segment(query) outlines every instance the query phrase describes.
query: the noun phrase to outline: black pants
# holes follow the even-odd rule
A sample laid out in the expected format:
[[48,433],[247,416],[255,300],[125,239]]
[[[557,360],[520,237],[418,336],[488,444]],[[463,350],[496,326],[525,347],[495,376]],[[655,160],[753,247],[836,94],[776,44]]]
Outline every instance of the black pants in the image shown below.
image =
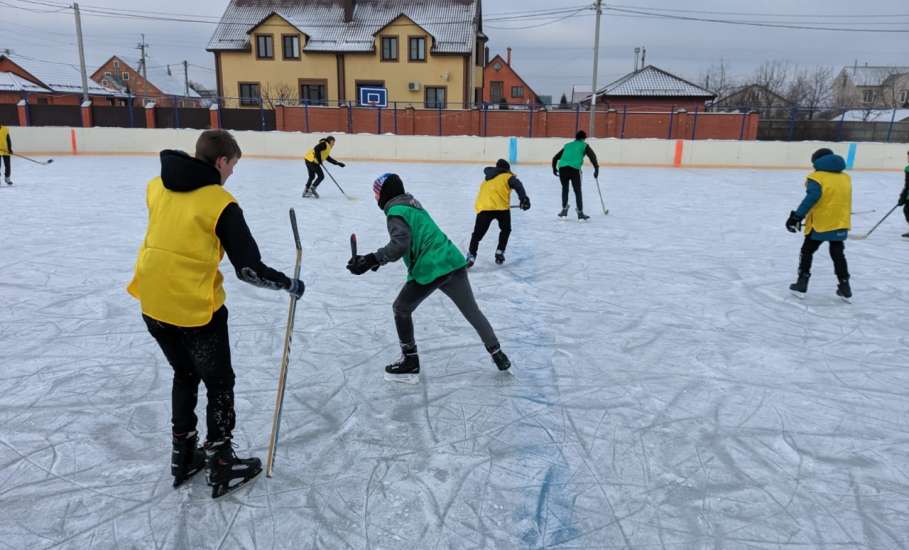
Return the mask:
[[306,184],[306,189],[315,188],[324,180],[324,173],[321,165],[309,161],[305,161],[308,173],[308,180]]
[[229,312],[223,305],[206,326],[191,328],[179,327],[143,316],[149,331],[156,340],[174,371],[172,390],[172,424],[174,434],[180,434],[194,431],[198,420],[195,414],[199,382],[204,382],[207,392],[207,441],[217,441],[231,436],[235,423],[234,398],[234,374],[231,363],[227,321]]
[[474,229],[471,238],[469,249],[470,254],[476,255],[480,241],[484,238],[493,220],[497,220],[500,230],[497,249],[504,252],[506,248],[511,231],[511,219],[510,210],[504,210],[502,211],[482,211],[477,214]]
[[907,202],[903,207],[903,211],[905,219],[906,219],[907,223],[909,223],[909,202]]
[[583,201],[581,187],[581,172],[575,168],[564,166],[559,169],[559,175],[562,187],[562,209],[566,208],[568,204],[569,188],[570,183],[575,195],[577,211],[583,211]]
[[466,268],[462,268],[443,276],[425,285],[420,284],[414,281],[408,281],[401,290],[393,305],[394,316],[400,344],[404,347],[415,346],[412,313],[430,294],[439,289],[454,302],[462,314],[478,333],[488,350],[494,350],[500,345],[490,324],[477,305],[469,281]]
[[[834,265],[835,274],[839,280],[849,279],[848,267],[844,252],[844,241],[829,241],[829,252]],[[800,251],[799,274],[805,274],[810,275],[813,258],[813,254],[818,250],[824,241],[816,240],[806,236]]]
[[4,175],[7,179],[11,177],[11,155],[0,155],[0,160],[5,166]]

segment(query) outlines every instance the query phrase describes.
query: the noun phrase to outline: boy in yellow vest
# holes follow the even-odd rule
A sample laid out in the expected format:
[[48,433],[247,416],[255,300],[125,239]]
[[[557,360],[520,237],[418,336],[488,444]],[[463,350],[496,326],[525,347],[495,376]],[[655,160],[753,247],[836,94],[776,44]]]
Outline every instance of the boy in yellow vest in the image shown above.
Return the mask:
[[844,244],[851,226],[852,192],[851,177],[844,172],[846,164],[843,158],[825,147],[814,152],[811,158],[814,170],[806,179],[806,195],[797,210],[791,211],[786,223],[787,230],[795,233],[804,220],[805,239],[801,248],[797,281],[789,287],[797,297],[804,297],[807,290],[813,256],[823,242],[829,242],[829,249],[838,283],[836,294],[847,301],[852,297],[847,263],[844,252]]
[[[194,159],[181,151],[166,150],[161,152],[161,175],[151,180],[147,187],[148,227],[127,292],[140,301],[143,320],[173,369],[172,402],[173,446],[171,468],[175,488],[208,464],[213,499],[238,488],[262,471],[259,458],[240,459],[233,451],[231,439],[235,423],[234,398],[234,374],[231,364],[225,297],[219,265],[226,251],[239,279],[256,286],[276,290],[283,289],[299,298],[304,292],[304,282],[291,279],[262,263],[258,247],[233,196],[223,187],[241,156],[240,148],[230,133],[224,130],[207,130],[198,137]],[[207,393],[207,437],[203,449],[198,448],[195,411],[199,382],[204,383]]]
[[308,180],[302,195],[305,199],[307,197],[320,198],[316,189],[324,178],[324,174],[322,166],[325,161],[329,162],[343,168],[345,164],[334,159],[329,155],[335,143],[335,139],[332,135],[325,138],[320,139],[316,146],[309,150],[304,157],[308,173]]
[[[902,205],[905,219],[909,224],[909,165],[908,163],[904,170],[904,175],[905,179],[903,188],[899,198],[898,205]],[[909,232],[902,234],[902,238],[909,238]],[[909,152],[907,152],[907,158],[909,158]]]
[[511,231],[510,198],[511,189],[518,193],[520,209],[527,211],[530,207],[530,201],[520,180],[511,172],[509,163],[503,159],[499,159],[494,167],[486,167],[484,171],[485,179],[481,186],[475,202],[476,220],[469,246],[469,251],[466,259],[468,269],[475,264],[479,244],[487,232],[493,220],[497,220],[500,230],[497,249],[494,256],[496,264],[502,265],[505,261],[504,253]]
[[7,185],[12,185],[13,183],[11,179],[11,156],[13,153],[11,140],[8,127],[0,124],[0,160],[4,165],[4,178]]

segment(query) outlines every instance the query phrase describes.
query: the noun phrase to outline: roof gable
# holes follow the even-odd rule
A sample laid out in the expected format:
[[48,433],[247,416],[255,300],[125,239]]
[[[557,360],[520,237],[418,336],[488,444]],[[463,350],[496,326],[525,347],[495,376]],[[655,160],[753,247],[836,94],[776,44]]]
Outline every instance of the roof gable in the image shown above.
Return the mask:
[[277,11],[272,11],[258,22],[247,30],[245,34],[249,35],[253,33],[262,26],[270,19],[273,17],[276,17],[282,20],[286,23],[291,27],[299,31],[305,35],[307,34],[300,29],[292,22],[286,17]]
[[536,102],[539,102],[539,96],[519,74],[516,70],[503,59],[500,54],[496,54],[484,68],[484,69],[493,65],[497,59],[502,65],[502,70],[508,70],[533,96],[536,100]]
[[422,26],[415,22],[409,17],[404,13],[400,13],[383,26],[374,32],[372,36],[376,36],[387,28],[395,24],[399,20],[403,18],[412,24],[417,27],[435,40],[435,36],[429,31]]
[[597,91],[597,96],[626,96],[649,97],[692,97],[715,98],[715,94],[697,85],[652,65],[648,65],[637,71],[632,72],[605,86]]

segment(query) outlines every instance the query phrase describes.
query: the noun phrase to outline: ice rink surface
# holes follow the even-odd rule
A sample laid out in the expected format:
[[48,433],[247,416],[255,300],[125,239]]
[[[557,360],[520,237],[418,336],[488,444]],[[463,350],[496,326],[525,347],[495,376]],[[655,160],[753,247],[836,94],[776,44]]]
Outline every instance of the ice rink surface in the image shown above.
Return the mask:
[[[390,306],[405,276],[401,263],[355,278],[345,270],[350,232],[358,232],[361,254],[386,243],[384,217],[372,199],[371,181],[384,171],[395,171],[457,245],[466,250],[482,165],[355,163],[332,172],[358,201],[346,201],[326,179],[320,201],[299,199],[306,170],[301,162],[242,159],[228,188],[239,200],[267,264],[290,273],[294,254],[287,210],[295,206],[301,224],[307,292],[298,307],[276,474],[215,502],[201,475],[174,491],[169,471],[171,370],[140,319],[138,304],[125,293],[145,227],[144,183],[159,171],[155,157],[63,157],[45,168],[14,159],[15,187],[0,189],[0,548],[278,548],[462,549],[477,548],[906,548],[909,544],[909,301],[906,227],[898,211],[868,240],[846,243],[855,299],[852,305],[839,301],[826,245],[817,255],[807,299],[790,296],[801,238],[787,233],[782,224],[802,198],[805,171],[603,169],[601,177],[611,213],[603,217],[592,178],[583,185],[590,222],[558,221],[559,187],[546,166],[514,167],[533,200],[530,212],[513,211],[514,228],[504,267],[493,264],[496,227],[485,238],[470,276],[477,298],[515,365],[511,374],[497,372],[475,333],[441,292],[430,297],[414,314],[423,368],[420,386],[383,383],[382,367],[399,355]],[[266,457],[288,297],[240,283],[224,258],[233,358],[237,378],[238,452]],[[864,233],[893,205],[903,181],[900,173],[854,173],[854,227]]]

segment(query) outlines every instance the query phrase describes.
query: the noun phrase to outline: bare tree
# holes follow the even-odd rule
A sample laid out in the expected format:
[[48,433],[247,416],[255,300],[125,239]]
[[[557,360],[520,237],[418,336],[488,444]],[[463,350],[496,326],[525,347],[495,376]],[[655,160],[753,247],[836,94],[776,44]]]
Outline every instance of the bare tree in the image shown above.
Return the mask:
[[710,66],[705,73],[700,76],[700,83],[706,89],[716,94],[718,99],[720,99],[728,95],[736,86],[725,60],[721,59],[719,63]]
[[785,96],[787,90],[786,89],[792,69],[788,61],[773,60],[764,62],[754,73],[750,79],[749,84],[759,85],[772,93],[781,96]]
[[832,91],[833,71],[831,67],[818,66],[812,70],[802,69],[794,73],[793,77],[788,85],[785,97],[795,105],[808,109],[807,117],[812,120],[817,110],[830,107],[832,103]]
[[296,92],[293,87],[285,83],[267,84],[262,91],[262,95],[263,101],[267,103],[270,109],[278,105],[294,105],[298,101]]

